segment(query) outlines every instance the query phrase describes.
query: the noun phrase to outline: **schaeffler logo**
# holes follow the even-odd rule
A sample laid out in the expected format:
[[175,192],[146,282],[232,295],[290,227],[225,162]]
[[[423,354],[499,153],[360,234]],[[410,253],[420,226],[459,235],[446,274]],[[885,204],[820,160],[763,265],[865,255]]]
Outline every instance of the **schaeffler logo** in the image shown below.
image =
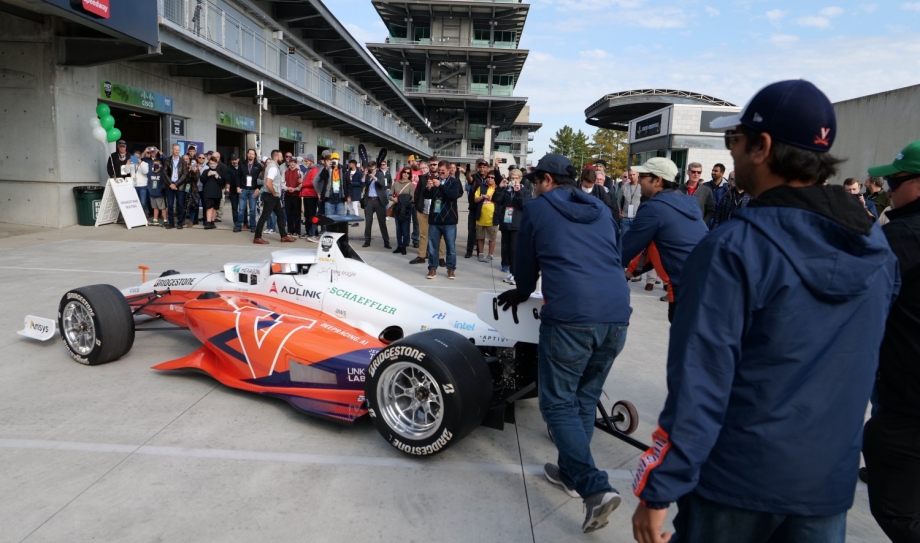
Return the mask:
[[107,19],[110,17],[110,0],[72,0],[72,6],[81,8],[86,11],[95,16]]

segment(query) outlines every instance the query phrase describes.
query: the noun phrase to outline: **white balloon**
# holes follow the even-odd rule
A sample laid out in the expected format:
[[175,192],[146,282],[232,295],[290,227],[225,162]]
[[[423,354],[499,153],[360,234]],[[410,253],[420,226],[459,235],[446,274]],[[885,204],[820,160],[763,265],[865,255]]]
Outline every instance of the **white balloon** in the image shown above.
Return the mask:
[[90,124],[92,128],[100,127],[100,121],[98,117],[94,116],[90,118]]
[[105,143],[107,139],[107,133],[105,129],[100,126],[96,126],[98,127],[93,128],[92,132],[93,138],[102,143]]

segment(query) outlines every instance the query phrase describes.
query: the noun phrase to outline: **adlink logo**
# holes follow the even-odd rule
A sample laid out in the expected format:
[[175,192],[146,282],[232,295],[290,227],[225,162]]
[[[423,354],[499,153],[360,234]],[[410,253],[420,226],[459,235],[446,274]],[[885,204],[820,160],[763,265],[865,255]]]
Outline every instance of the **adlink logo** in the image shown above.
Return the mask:
[[283,286],[280,293],[290,294],[299,297],[319,299],[320,297],[320,292],[314,291],[293,287]]

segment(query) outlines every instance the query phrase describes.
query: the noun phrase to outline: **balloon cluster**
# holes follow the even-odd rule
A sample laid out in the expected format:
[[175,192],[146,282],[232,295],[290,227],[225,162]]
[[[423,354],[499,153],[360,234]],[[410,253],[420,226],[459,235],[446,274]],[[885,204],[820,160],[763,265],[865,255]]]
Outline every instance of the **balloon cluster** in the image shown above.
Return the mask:
[[115,120],[111,113],[109,106],[103,103],[99,103],[96,108],[96,113],[99,117],[91,117],[90,122],[94,139],[102,143],[110,142],[114,142],[121,139],[121,131],[114,127]]

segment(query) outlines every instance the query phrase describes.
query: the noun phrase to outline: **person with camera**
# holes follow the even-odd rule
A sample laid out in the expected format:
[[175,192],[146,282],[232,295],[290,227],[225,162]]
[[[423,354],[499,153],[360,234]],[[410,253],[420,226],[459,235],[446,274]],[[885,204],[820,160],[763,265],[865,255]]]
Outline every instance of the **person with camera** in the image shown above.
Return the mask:
[[844,189],[850,194],[854,195],[856,200],[858,200],[863,207],[870,216],[876,219],[878,218],[878,211],[873,200],[868,200],[860,193],[861,185],[858,179],[854,178],[848,178],[844,180]]
[[595,466],[590,447],[599,397],[612,365],[625,343],[630,315],[630,291],[624,279],[611,281],[598,288],[597,282],[585,278],[605,277],[613,270],[622,269],[614,217],[604,203],[576,187],[577,172],[568,158],[550,153],[539,160],[534,172],[525,177],[534,183],[534,197],[527,205],[521,223],[515,266],[516,287],[499,295],[498,302],[506,310],[527,301],[536,288],[538,275],[542,275],[543,306],[540,315],[538,355],[539,409],[552,435],[558,452],[557,462],[544,464],[544,474],[548,481],[559,486],[568,496],[583,498],[586,514],[582,529],[586,534],[607,526],[607,517],[621,504],[621,496],[610,484],[606,473]]
[[335,215],[344,215],[346,211],[346,204],[351,203],[350,188],[346,182],[347,176],[345,170],[339,163],[339,154],[325,150],[322,155],[323,168],[317,175],[315,186],[320,198],[326,216]]
[[[493,199],[497,188],[495,172],[488,172],[486,176],[486,182],[480,185],[473,195],[476,206],[471,213],[476,216],[476,239],[479,262],[492,262],[495,247],[498,228]],[[484,253],[486,240],[488,240],[488,256]]]
[[385,249],[391,249],[386,222],[386,213],[388,205],[387,189],[382,181],[377,177],[376,161],[369,161],[367,171],[363,174],[364,184],[360,197],[365,211],[365,241],[362,247],[369,247],[371,243],[371,235],[373,218],[376,214]]
[[295,158],[290,158],[287,163],[287,169],[284,173],[284,197],[283,199],[288,232],[293,236],[299,236],[301,227],[301,221],[302,211],[300,195],[303,179],[303,175]]
[[475,194],[479,187],[487,184],[487,177],[490,171],[488,161],[481,158],[476,160],[476,169],[475,173],[468,172],[465,168],[459,171],[466,176],[466,188],[468,195],[468,210],[469,210],[467,227],[468,235],[468,239],[466,251],[464,258],[472,258],[474,250],[478,248],[477,233],[477,205]]
[[501,253],[502,263],[507,263],[508,273],[503,282],[516,285],[514,277],[517,240],[524,209],[524,204],[533,197],[532,183],[523,181],[523,173],[518,169],[511,169],[509,173],[509,180],[501,183],[499,192],[494,201],[497,207],[498,218],[501,235]]
[[448,279],[456,279],[457,254],[456,249],[456,236],[458,217],[457,201],[463,193],[463,189],[459,180],[449,176],[450,162],[443,160],[439,163],[437,173],[431,172],[422,195],[424,199],[430,201],[428,218],[429,222],[428,235],[428,266],[429,270],[426,279],[435,279],[439,263],[437,259],[438,249],[443,239],[446,250],[446,263]]

